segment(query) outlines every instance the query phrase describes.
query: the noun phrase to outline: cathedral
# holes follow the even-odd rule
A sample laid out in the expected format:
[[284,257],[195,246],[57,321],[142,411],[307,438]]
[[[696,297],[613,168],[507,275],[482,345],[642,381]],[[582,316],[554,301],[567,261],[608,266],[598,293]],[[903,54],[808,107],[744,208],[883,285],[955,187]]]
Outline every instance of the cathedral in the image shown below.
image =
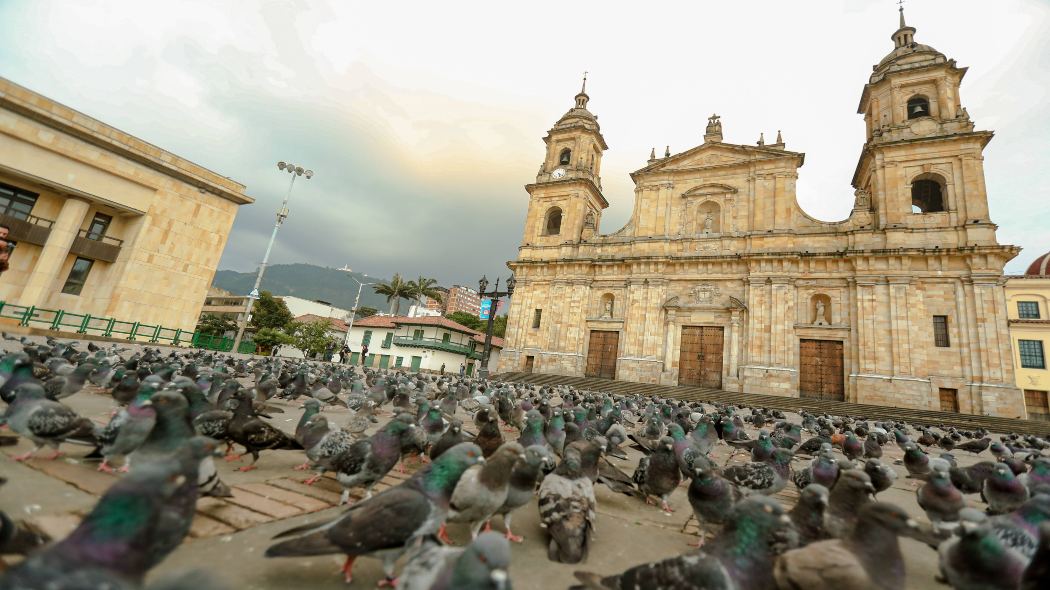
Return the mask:
[[860,96],[858,112],[864,117],[867,136],[853,175],[854,205],[847,220],[827,223],[807,215],[796,202],[795,185],[805,154],[788,150],[779,136],[774,143],[736,144],[725,141],[719,116],[710,117],[701,145],[677,154],[652,155],[645,166],[630,174],[635,184],[634,212],[626,226],[612,233],[601,232],[601,213],[608,207],[600,179],[602,153],[608,149],[584,88],[544,138],[547,153],[534,182],[526,186],[530,200],[518,259],[508,263],[516,279],[499,371],[527,371],[949,411],[1007,417],[1026,417],[1023,397],[1015,384],[1002,268],[1020,249],[996,242],[996,226],[989,216],[982,153],[994,133],[975,129],[958,91],[967,69],[916,38],[901,12],[899,29],[891,36],[895,48],[876,65]]

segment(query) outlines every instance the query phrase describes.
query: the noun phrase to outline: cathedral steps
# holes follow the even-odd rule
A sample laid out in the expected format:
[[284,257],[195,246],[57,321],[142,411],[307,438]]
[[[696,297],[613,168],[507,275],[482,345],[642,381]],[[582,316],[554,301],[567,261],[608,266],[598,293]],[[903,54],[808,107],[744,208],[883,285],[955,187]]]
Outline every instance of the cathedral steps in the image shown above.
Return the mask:
[[524,383],[541,386],[564,385],[579,389],[618,394],[653,395],[681,400],[714,403],[757,405],[768,408],[794,412],[805,410],[812,413],[825,413],[837,415],[863,416],[870,420],[890,420],[938,426],[950,426],[968,430],[984,428],[992,432],[1027,434],[1050,436],[1050,423],[1045,422],[963,414],[929,410],[859,404],[827,400],[742,393],[708,388],[646,384],[613,380],[539,373],[509,372],[491,375],[491,380]]

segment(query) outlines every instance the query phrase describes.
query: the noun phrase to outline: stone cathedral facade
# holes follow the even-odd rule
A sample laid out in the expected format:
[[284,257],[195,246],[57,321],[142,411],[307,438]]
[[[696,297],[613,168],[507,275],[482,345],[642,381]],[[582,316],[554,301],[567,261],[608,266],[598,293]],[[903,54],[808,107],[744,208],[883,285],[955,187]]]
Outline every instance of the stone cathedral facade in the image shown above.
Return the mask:
[[989,217],[982,152],[994,133],[976,129],[960,98],[960,85],[967,69],[916,39],[902,12],[892,51],[875,66],[858,104],[866,124],[866,140],[853,175],[854,206],[847,220],[825,223],[806,214],[796,202],[795,185],[805,154],[788,150],[782,140],[746,145],[725,142],[720,118],[711,116],[701,145],[678,154],[655,157],[630,175],[636,185],[633,215],[625,227],[607,235],[598,229],[606,202],[600,179],[602,153],[608,148],[582,89],[573,106],[547,133],[545,158],[533,183],[526,186],[530,200],[519,257],[508,264],[517,279],[499,371],[527,371],[718,388],[744,392],[820,398],[1011,417],[1025,417],[1023,394],[1016,388],[1005,306],[1003,268],[1020,250],[996,242],[996,226]]

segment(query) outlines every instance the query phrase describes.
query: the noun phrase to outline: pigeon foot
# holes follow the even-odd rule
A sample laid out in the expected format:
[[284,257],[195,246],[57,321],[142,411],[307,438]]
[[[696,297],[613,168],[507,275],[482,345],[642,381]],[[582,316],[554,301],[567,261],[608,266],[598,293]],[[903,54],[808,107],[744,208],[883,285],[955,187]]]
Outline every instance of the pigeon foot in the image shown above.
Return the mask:
[[523,536],[515,535],[508,529],[505,534],[505,538],[509,541],[516,543],[521,543],[525,540]]
[[104,460],[97,468],[97,471],[102,472],[113,474],[114,473],[114,469],[108,465],[108,462]]
[[14,460],[18,462],[24,462],[30,459],[33,455],[35,451],[29,451],[29,452],[19,455],[13,457]]
[[355,558],[351,556],[347,556],[343,566],[342,565],[341,571],[344,575],[345,583],[350,584],[353,582],[352,571],[353,564]]
[[306,485],[312,485],[318,481],[321,477],[321,475],[317,474],[315,474],[302,482]]
[[440,528],[437,536],[440,540],[446,544],[451,545],[453,544],[451,539],[448,537],[446,525],[443,523]]
[[241,460],[243,456],[243,454],[239,455],[227,454],[224,458],[226,462],[232,462]]
[[381,588],[386,587],[392,588],[396,588],[398,583],[398,578],[384,578],[377,583],[377,587]]
[[237,471],[244,472],[252,471],[253,470],[257,469],[257,465],[252,464],[251,465],[243,466],[237,469]]
[[293,469],[297,471],[303,471],[308,469],[310,465],[310,461],[307,461],[299,465],[294,466]]

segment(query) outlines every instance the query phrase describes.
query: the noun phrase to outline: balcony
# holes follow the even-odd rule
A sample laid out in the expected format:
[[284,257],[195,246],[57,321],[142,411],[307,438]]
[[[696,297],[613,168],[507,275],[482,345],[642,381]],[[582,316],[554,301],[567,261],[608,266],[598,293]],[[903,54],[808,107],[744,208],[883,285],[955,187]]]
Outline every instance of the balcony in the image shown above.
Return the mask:
[[119,239],[86,230],[80,230],[71,247],[71,253],[82,257],[111,263],[116,261],[122,247],[123,241]]
[[40,246],[44,246],[49,237],[54,221],[11,210],[0,210],[0,222],[9,228],[9,240],[18,243],[27,243]]
[[408,336],[394,337],[392,342],[397,346],[409,348],[420,348],[434,350],[438,350],[468,356],[473,353],[472,349],[467,345],[448,342],[435,338],[413,338]]

